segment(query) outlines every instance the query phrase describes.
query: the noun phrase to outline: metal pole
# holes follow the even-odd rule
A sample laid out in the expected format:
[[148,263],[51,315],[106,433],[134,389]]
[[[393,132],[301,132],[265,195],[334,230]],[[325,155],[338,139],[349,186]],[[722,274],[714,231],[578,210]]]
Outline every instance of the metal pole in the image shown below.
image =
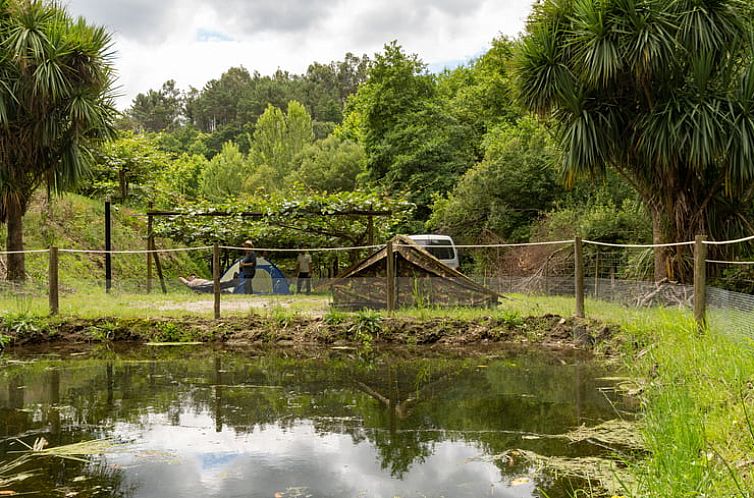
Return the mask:
[[585,297],[584,282],[584,264],[582,238],[576,236],[574,245],[575,267],[575,287],[576,309],[575,317],[584,318],[585,316],[584,301]]
[[698,234],[695,239],[694,252],[694,316],[700,333],[704,332],[706,328],[706,265],[707,249],[704,243],[705,237]]
[[109,293],[111,289],[112,281],[112,264],[110,251],[112,250],[111,235],[111,204],[109,196],[105,199],[105,251],[107,251],[105,255],[105,268],[106,292]]
[[58,257],[59,255],[57,247],[51,247],[49,254],[49,294],[48,292],[49,299],[50,315],[56,315],[59,313],[59,270]]
[[214,304],[214,319],[220,319],[220,278],[220,248],[218,243],[213,244],[213,255],[212,264],[213,282]]

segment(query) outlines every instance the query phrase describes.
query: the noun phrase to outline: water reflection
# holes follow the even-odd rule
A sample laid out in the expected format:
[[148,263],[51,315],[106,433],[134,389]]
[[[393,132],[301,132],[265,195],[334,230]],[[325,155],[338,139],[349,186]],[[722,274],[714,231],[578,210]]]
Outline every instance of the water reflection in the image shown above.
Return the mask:
[[[600,453],[599,447],[569,444],[558,438],[536,438],[535,434],[561,434],[581,424],[591,425],[613,418],[622,401],[600,390],[604,369],[577,356],[566,357],[549,353],[499,351],[482,354],[471,351],[414,354],[406,351],[387,351],[368,358],[341,351],[211,351],[191,349],[143,349],[115,351],[101,350],[44,357],[32,353],[19,353],[3,366],[0,382],[0,462],[15,458],[8,452],[19,448],[14,436],[28,443],[43,435],[54,446],[106,436],[128,444],[107,455],[89,459],[88,463],[51,459],[34,459],[24,470],[37,472],[34,477],[13,485],[14,492],[36,491],[54,496],[160,497],[203,496],[233,497],[318,496],[352,497],[363,496],[534,496],[565,497],[576,483],[534,474],[524,465],[484,459],[516,447],[547,455],[574,456]],[[532,481],[511,487],[511,479],[529,474]]]

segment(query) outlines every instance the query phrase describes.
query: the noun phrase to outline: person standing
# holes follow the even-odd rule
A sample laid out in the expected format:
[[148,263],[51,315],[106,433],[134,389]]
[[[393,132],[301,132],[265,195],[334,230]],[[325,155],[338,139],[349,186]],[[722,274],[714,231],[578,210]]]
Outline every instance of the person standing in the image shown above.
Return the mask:
[[301,250],[298,254],[296,266],[297,268],[297,293],[300,294],[303,286],[306,288],[306,294],[311,294],[311,271],[312,259],[308,251]]
[[246,240],[243,244],[245,255],[239,264],[240,268],[240,275],[242,286],[243,294],[253,294],[253,279],[256,273],[257,261],[257,257],[253,247],[253,242],[250,240]]

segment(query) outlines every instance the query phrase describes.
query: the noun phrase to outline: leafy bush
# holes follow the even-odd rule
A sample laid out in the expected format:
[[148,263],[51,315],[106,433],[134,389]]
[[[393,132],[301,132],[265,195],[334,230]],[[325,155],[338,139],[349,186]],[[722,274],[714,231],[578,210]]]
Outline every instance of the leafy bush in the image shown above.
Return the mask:
[[86,332],[90,336],[92,340],[99,342],[110,342],[115,338],[115,334],[118,328],[118,323],[115,321],[111,321],[107,320],[88,328]]
[[343,323],[347,319],[347,314],[334,308],[330,308],[323,317],[324,322],[330,325],[335,325]]
[[9,314],[2,318],[5,329],[13,333],[18,337],[28,337],[44,331],[46,328],[46,324],[43,318],[25,314]]
[[153,332],[152,339],[156,342],[189,342],[195,339],[190,332],[176,323],[172,322],[160,322],[155,325],[155,329]]

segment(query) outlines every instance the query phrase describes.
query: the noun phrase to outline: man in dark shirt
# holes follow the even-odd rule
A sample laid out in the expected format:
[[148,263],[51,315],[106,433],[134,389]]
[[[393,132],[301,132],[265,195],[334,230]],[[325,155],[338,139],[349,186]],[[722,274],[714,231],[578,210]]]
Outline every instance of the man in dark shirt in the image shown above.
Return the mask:
[[242,285],[243,293],[248,294],[253,294],[253,286],[252,282],[256,272],[257,260],[256,254],[253,249],[253,242],[250,240],[246,240],[243,244],[245,251],[245,256],[240,263],[240,276]]

